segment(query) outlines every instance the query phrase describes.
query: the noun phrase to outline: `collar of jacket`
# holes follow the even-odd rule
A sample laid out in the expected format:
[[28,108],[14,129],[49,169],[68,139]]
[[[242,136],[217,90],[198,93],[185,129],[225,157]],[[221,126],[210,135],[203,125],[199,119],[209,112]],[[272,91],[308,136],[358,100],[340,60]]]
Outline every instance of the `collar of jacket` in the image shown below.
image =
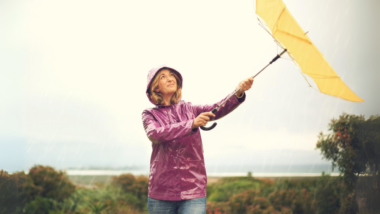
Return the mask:
[[180,104],[182,100],[180,101],[176,104],[164,105],[156,105],[157,108],[169,108],[174,107]]

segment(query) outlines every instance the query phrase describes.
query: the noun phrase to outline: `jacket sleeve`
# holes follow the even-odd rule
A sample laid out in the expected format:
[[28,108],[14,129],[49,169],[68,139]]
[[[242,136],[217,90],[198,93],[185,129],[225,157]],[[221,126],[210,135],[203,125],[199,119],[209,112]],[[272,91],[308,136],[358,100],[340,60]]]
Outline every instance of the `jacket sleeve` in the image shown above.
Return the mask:
[[[246,96],[245,92],[242,98],[238,98],[234,95],[225,103],[221,106],[215,114],[215,117],[211,119],[211,121],[220,119],[221,118],[225,116],[231,112],[236,108],[242,103],[245,101]],[[212,105],[193,105],[194,112],[196,116],[196,117],[200,114],[204,112],[210,112],[218,105],[219,105],[227,99],[232,93],[220,101]]]
[[157,122],[152,114],[146,110],[144,110],[142,114],[143,126],[148,138],[149,138],[151,142],[157,144],[173,140],[190,135],[197,129],[193,130],[192,129],[193,119],[184,121],[177,123],[173,124],[169,124],[163,127]]

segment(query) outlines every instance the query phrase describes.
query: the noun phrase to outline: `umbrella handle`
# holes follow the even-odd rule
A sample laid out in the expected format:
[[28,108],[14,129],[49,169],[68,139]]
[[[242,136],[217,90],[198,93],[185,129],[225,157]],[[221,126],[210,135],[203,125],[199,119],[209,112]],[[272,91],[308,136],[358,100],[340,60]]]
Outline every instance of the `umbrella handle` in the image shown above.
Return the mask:
[[[214,127],[218,124],[215,122],[209,127],[200,126],[201,129],[205,131],[208,131],[214,129],[212,128],[216,128]],[[217,110],[217,108],[215,108],[210,112],[215,113]]]
[[281,53],[274,58],[272,60],[270,63],[271,64],[274,62],[284,54],[287,50],[286,47]]
[[255,75],[252,77],[255,78],[257,76],[270,65],[278,59],[286,52],[287,52],[287,49],[284,49],[282,52],[272,59],[272,61],[268,64],[261,70]]

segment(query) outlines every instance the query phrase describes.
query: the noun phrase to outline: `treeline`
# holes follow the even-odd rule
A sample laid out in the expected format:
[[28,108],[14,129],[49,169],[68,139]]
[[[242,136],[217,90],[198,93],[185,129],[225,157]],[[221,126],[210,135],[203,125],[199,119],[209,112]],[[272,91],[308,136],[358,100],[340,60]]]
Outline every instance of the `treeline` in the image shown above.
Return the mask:
[[262,214],[266,213],[277,214],[305,213],[309,214],[318,213],[343,213],[339,212],[346,209],[342,200],[345,196],[343,183],[341,177],[333,177],[323,174],[320,178],[313,178],[298,180],[280,179],[276,181],[270,180],[259,180],[251,177],[231,178],[224,178],[213,184],[208,186],[208,196],[207,213],[212,214],[234,213],[239,214]]
[[[345,214],[358,213],[367,214],[380,213],[380,117],[372,116],[366,120],[363,116],[343,114],[337,119],[333,119],[329,125],[331,133],[327,134],[320,133],[316,148],[320,150],[323,157],[332,162],[332,167],[339,170],[341,176],[333,177],[324,174],[320,177],[312,179],[294,180],[284,179],[275,181],[269,180],[258,180],[249,175],[246,177],[221,179],[216,183],[207,186],[207,214],[214,214],[231,213],[235,214],[286,213],[297,213],[318,214],[327,213]],[[9,214],[32,213],[39,214],[120,213],[127,213],[134,214],[147,213],[147,204],[148,178],[144,176],[135,176],[128,174],[113,177],[110,184],[97,184],[97,188],[85,188],[78,185],[74,185],[65,173],[48,166],[37,165],[31,168],[28,174],[21,172],[9,174],[1,169],[0,174],[0,214]]]
[[31,168],[28,174],[21,172],[10,174],[2,170],[0,172],[0,214],[19,214],[23,213],[32,214],[78,214],[86,213],[107,214],[105,213],[134,214],[147,213],[146,210],[148,183],[148,179],[145,175],[136,177],[130,174],[125,174],[113,177],[111,185],[97,184],[97,188],[86,188],[74,185],[63,171],[56,171],[53,167],[37,165]]
[[297,181],[281,180],[274,182],[256,180],[252,178],[230,179],[223,179],[218,183],[208,186],[208,214],[235,213],[239,214],[252,213],[306,213],[311,214],[334,213],[345,214],[358,213],[369,214],[380,213],[380,116],[371,116],[366,120],[364,116],[351,115],[343,113],[338,119],[332,119],[329,125],[329,134],[320,133],[316,148],[320,150],[323,157],[332,162],[333,169],[337,167],[340,173],[340,177],[332,177],[323,174],[319,179]]

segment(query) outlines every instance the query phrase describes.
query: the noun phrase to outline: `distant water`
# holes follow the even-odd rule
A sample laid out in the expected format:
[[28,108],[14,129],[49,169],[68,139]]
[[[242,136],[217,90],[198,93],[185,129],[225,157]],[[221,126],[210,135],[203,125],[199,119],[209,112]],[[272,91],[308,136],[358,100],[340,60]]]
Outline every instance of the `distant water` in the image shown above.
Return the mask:
[[[339,174],[336,169],[333,173],[331,170],[331,165],[275,165],[271,166],[253,165],[244,165],[240,166],[210,166],[206,168],[207,174],[210,177],[223,177],[242,176],[246,176],[250,171],[253,177],[308,177],[321,176],[322,172],[324,172],[332,176],[336,176]],[[108,169],[70,169],[66,170],[68,175],[113,175],[115,176],[123,174],[130,173],[134,175],[149,175],[149,167],[142,167],[139,169],[128,170]]]

